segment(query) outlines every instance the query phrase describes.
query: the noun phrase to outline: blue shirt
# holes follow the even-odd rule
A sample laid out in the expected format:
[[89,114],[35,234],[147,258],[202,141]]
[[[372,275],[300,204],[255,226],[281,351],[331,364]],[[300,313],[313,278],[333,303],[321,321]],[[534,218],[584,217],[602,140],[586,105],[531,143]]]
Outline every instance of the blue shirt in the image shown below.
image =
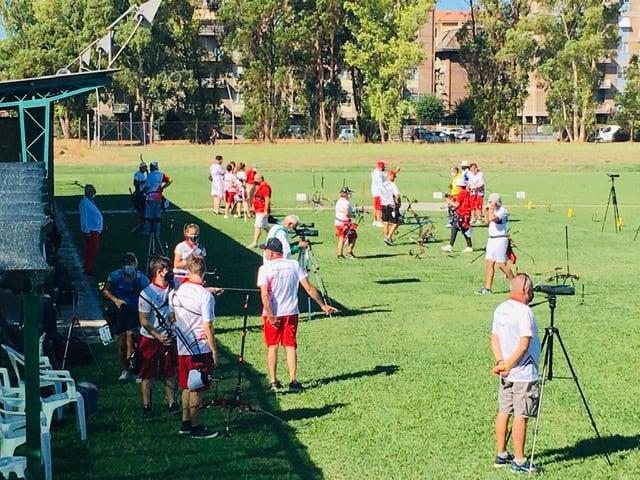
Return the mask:
[[138,299],[140,292],[150,284],[149,280],[145,275],[138,271],[136,271],[136,276],[134,280],[130,282],[126,281],[121,268],[110,273],[107,279],[110,286],[110,292],[116,297],[124,301],[129,308],[137,310],[138,308]]

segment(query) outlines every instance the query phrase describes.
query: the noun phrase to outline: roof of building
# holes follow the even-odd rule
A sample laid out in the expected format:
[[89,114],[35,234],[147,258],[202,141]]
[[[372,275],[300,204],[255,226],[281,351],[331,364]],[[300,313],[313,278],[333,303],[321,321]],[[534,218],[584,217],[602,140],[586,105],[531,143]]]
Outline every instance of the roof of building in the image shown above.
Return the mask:
[[470,14],[468,11],[460,10],[435,10],[435,21],[465,21],[470,18]]

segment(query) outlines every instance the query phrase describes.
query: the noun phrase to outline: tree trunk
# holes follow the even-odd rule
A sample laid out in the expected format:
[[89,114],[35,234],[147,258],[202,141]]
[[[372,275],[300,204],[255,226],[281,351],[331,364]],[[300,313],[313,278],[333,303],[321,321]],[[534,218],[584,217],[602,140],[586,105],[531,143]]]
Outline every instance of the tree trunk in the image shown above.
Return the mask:
[[322,57],[322,49],[319,38],[317,39],[315,44],[316,52],[316,72],[318,95],[318,117],[321,141],[326,143],[327,139],[327,131],[325,103],[325,88],[324,67],[324,63]]
[[[337,95],[332,100],[330,108],[329,131],[329,138],[331,142],[335,142],[336,138],[337,113],[341,100],[341,88],[339,88],[334,90],[334,95]],[[335,33],[332,32],[330,40],[330,83],[333,87],[340,82],[335,53]]]
[[149,122],[148,129],[149,127],[149,144],[153,144],[154,142],[154,134],[153,136],[154,130],[154,124],[155,116],[152,108],[150,113]]
[[70,124],[69,116],[65,115],[63,116],[59,116],[59,120],[60,124],[63,134],[64,139],[71,139]]
[[578,94],[578,75],[577,62],[572,59],[573,82],[572,103],[572,114],[573,136],[573,141],[580,137],[578,122],[579,115]]
[[630,123],[630,135],[629,142],[634,143],[635,125],[633,119]]
[[378,124],[382,144],[383,143],[385,143],[385,131],[384,124],[382,120],[379,120]]

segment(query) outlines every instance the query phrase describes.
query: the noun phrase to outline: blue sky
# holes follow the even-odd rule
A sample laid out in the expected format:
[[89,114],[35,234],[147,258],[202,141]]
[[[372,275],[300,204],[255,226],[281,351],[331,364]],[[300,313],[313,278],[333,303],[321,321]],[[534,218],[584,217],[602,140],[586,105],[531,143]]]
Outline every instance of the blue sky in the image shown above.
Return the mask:
[[436,7],[436,9],[441,10],[469,10],[469,5],[466,0],[438,0]]

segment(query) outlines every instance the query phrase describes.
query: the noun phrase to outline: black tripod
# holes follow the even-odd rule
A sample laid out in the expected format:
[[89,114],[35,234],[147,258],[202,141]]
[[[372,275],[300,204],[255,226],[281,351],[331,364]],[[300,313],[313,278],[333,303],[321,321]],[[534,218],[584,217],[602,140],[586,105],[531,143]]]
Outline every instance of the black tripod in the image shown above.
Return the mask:
[[615,178],[619,178],[619,174],[606,174],[609,176],[611,184],[609,195],[602,226],[601,232],[605,231],[604,230],[609,207],[611,205],[613,206],[614,220],[614,228],[616,232],[621,232],[621,224],[619,212],[616,192],[615,185]]
[[246,294],[245,300],[243,308],[244,312],[243,325],[241,332],[241,346],[238,358],[238,368],[234,391],[231,398],[216,398],[203,404],[201,408],[218,407],[226,408],[226,420],[224,429],[222,433],[227,438],[231,436],[230,425],[230,416],[232,411],[236,410],[241,414],[248,412],[262,413],[279,421],[285,423],[282,419],[271,413],[264,410],[258,406],[250,403],[242,399],[242,382],[244,365],[245,365],[244,357],[246,337],[248,330],[248,306],[250,294]]
[[[318,289],[323,300],[328,305],[332,305],[325,283],[320,273],[320,268],[312,248],[311,242],[309,242],[306,248],[300,250],[298,256],[298,261],[303,269],[305,269],[308,273],[312,273],[315,277],[317,281],[316,284],[320,287]],[[309,305],[309,315],[310,317],[311,305],[311,301],[309,297],[308,303]],[[302,240],[306,240],[304,237]]]
[[569,356],[561,337],[559,330],[554,324],[554,316],[556,305],[556,295],[552,294],[547,294],[547,298],[550,310],[550,326],[545,328],[545,332],[541,346],[541,352],[544,352],[543,359],[543,371],[540,386],[540,393],[533,439],[530,461],[530,465],[533,465],[536,444],[539,428],[544,388],[546,380],[552,381],[553,377],[553,349],[554,339],[556,336],[559,343],[572,376],[572,378],[577,388],[590,421],[608,464],[612,465],[603,440],[599,433],[597,426],[579,382],[577,375],[570,360]]
[[160,235],[160,228],[155,228],[155,224],[161,225],[162,219],[160,218],[148,218],[146,221],[146,225],[149,230],[148,233],[148,246],[147,250],[146,273],[148,277],[149,271],[149,266],[151,258],[156,255],[165,255],[165,248],[162,243]]

